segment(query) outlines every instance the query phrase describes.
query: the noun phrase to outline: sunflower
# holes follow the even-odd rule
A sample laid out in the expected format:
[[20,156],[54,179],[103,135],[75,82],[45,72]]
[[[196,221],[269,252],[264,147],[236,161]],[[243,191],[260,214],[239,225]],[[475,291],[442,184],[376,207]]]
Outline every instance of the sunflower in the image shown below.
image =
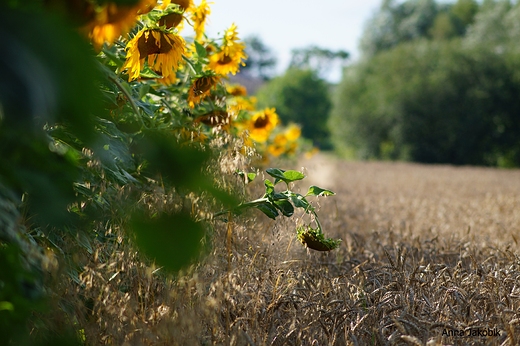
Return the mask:
[[191,9],[192,5],[192,0],[172,0],[174,1],[166,0],[157,8],[163,11],[167,9],[170,4],[174,4],[178,5],[178,9],[174,9],[174,12],[168,13],[164,15],[160,18],[158,22],[159,26],[164,26],[168,29],[177,27],[178,31],[182,30],[183,25],[181,24],[184,17],[183,14],[187,11]]
[[291,155],[295,153],[298,147],[298,143],[296,142],[300,136],[301,132],[300,127],[294,124],[290,124],[286,130],[282,133],[277,134],[274,138],[273,143],[270,144],[267,149],[270,154],[277,157],[283,154]]
[[309,151],[305,152],[304,156],[306,159],[310,159],[311,158],[319,152],[319,149],[315,147],[314,147]]
[[178,27],[181,22],[182,22],[183,16],[181,13],[172,12],[161,17],[158,22],[159,26],[164,26],[168,29],[174,28]]
[[207,141],[208,137],[204,134],[199,131],[196,131],[190,130],[186,128],[181,128],[179,134],[179,138],[180,136],[181,143],[198,142],[203,143]]
[[247,91],[246,87],[236,84],[238,85],[228,85],[226,88],[227,91],[230,95],[235,96],[245,96],[247,95]]
[[92,43],[96,50],[100,50],[102,46],[105,42],[111,44],[120,36],[127,33],[133,27],[137,20],[137,16],[148,12],[156,5],[156,0],[140,0],[137,4],[130,6],[119,5],[112,3],[108,3],[99,9],[96,14],[94,21],[87,26]]
[[157,7],[160,8],[158,9],[164,10],[171,4],[175,4],[179,5],[180,9],[184,10],[185,11],[189,9],[192,5],[192,0],[163,0],[161,5]]
[[283,134],[277,134],[274,139],[273,143],[269,145],[267,149],[270,154],[276,157],[280,156],[286,152],[287,137]]
[[162,82],[171,84],[176,81],[175,72],[180,66],[185,48],[185,42],[183,38],[175,34],[157,29],[143,29],[137,33],[135,37],[127,44],[127,59],[121,70],[128,70],[130,81],[138,78],[142,69],[144,68],[145,58],[147,58],[148,66],[154,71],[162,76]]
[[190,107],[194,109],[194,105],[199,103],[206,97],[210,94],[212,88],[216,88],[217,85],[220,81],[220,76],[210,75],[206,76],[203,76],[194,80],[188,92],[188,102]]
[[272,130],[275,128],[279,121],[279,119],[274,108],[267,108],[263,110],[254,114],[248,124],[248,129],[250,138],[256,142],[266,142]]
[[247,56],[244,51],[245,45],[239,41],[236,24],[232,24],[232,26],[225,32],[222,45],[217,53],[211,55],[209,59],[209,68],[216,72],[216,73],[226,75],[230,73],[234,75],[238,72],[240,65],[245,66],[244,60],[248,57]]
[[202,123],[211,127],[221,126],[223,127],[229,125],[231,120],[231,115],[227,111],[223,110],[214,110],[214,111],[204,114],[198,117],[194,121],[195,125]]
[[236,97],[232,98],[229,102],[229,108],[238,113],[243,110],[250,111],[254,111],[256,108],[257,98],[253,96],[249,97]]
[[284,134],[288,141],[293,142],[297,140],[301,135],[301,129],[298,125],[294,124],[290,124],[287,128]]
[[211,12],[209,5],[206,0],[202,0],[198,7],[193,9],[193,12],[191,18],[193,22],[193,28],[195,32],[195,40],[198,41],[202,38],[205,28],[206,21]]
[[238,51],[233,55],[228,55],[222,51],[214,55],[210,56],[209,68],[210,68],[219,74],[226,75],[230,73],[234,75],[238,72],[240,65],[244,66],[246,64],[241,61],[247,58],[247,57],[243,51]]

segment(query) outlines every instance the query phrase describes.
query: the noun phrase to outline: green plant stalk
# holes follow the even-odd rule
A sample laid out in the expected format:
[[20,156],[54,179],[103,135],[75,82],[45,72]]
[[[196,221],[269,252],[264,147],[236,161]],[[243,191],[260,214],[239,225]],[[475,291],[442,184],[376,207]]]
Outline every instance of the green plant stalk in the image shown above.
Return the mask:
[[239,211],[243,209],[255,207],[262,204],[262,203],[269,202],[268,198],[263,197],[252,201],[246,202],[240,204],[236,207],[232,209],[223,210],[218,212],[213,215],[214,218],[225,214],[229,213],[230,211],[236,214],[238,210]]

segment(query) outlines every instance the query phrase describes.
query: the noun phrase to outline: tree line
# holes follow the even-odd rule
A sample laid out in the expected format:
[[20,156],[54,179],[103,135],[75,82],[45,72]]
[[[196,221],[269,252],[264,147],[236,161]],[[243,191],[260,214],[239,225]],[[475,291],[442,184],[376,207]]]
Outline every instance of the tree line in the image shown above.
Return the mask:
[[517,47],[520,34],[520,7],[517,2],[502,0],[487,0],[480,3],[473,0],[459,0],[454,3],[439,3],[433,0],[421,0],[400,2],[384,0],[378,11],[367,24],[361,41],[362,59],[345,69],[343,78],[334,95],[334,106],[329,121],[332,141],[339,152],[361,159],[397,159],[428,163],[440,163],[503,166],[520,166],[520,52]]

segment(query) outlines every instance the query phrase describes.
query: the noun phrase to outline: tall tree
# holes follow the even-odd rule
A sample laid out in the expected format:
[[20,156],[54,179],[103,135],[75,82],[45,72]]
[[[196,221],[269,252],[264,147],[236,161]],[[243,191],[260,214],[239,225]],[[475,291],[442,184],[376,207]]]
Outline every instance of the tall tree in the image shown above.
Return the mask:
[[339,50],[335,51],[324,48],[312,45],[304,48],[294,49],[292,52],[292,56],[289,67],[291,68],[306,69],[310,69],[316,71],[321,76],[326,76],[331,71],[333,67],[339,63],[342,68],[345,62],[349,57],[349,53],[343,50]]
[[276,57],[268,46],[257,36],[252,35],[244,39],[246,46],[246,53],[248,57],[246,61],[246,65],[241,69],[241,73],[265,80],[272,78],[274,74],[277,61]]
[[518,6],[515,9],[509,0],[489,0],[483,2],[480,10],[475,16],[474,22],[469,28],[465,38],[465,44],[470,47],[480,47],[484,49],[494,49],[498,51],[502,51],[507,48],[508,44],[514,42],[510,42],[510,38],[514,37],[518,38],[520,35],[520,28],[518,24],[519,15]]
[[[401,3],[394,0],[384,0],[380,8],[366,24],[364,32],[361,39],[360,46],[362,52],[365,57],[370,57],[380,52],[394,47],[399,44],[422,38],[449,38],[462,35],[471,18],[471,9],[466,9],[464,4],[459,4],[456,13],[451,12],[452,4],[440,4],[433,0],[408,0]],[[472,0],[463,0],[458,2],[464,3]],[[462,16],[464,20],[458,18],[457,15]]]
[[326,124],[331,107],[331,103],[328,92],[328,86],[326,82],[318,76],[317,72],[309,69],[303,69],[291,68],[282,76],[275,78],[262,87],[258,92],[258,101],[261,106],[275,106],[281,119],[286,123],[293,122],[302,126],[302,135],[307,138],[312,139],[316,145],[322,148],[327,148],[329,135]]
[[458,40],[433,41],[423,40],[412,43],[402,44],[348,69],[336,95],[335,106],[329,122],[334,144],[339,148],[353,150],[358,158],[401,159],[431,163],[474,164],[483,165],[520,165],[520,80],[517,71],[520,65],[520,54],[512,52],[500,53],[493,50],[477,50],[465,48]]

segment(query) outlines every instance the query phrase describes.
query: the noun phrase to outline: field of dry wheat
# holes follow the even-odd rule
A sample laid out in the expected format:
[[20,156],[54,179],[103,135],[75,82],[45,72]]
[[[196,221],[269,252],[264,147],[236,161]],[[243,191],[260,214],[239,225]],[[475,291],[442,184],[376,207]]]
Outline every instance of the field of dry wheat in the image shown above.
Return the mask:
[[293,164],[294,169],[303,169],[307,176],[294,190],[304,192],[311,183],[335,191],[337,196],[314,199],[326,236],[343,239],[341,247],[327,254],[306,249],[295,239],[295,227],[303,215],[280,221],[271,220],[255,210],[229,223],[218,220],[213,222],[213,249],[198,266],[175,278],[163,275],[153,267],[142,264],[128,248],[111,249],[104,261],[90,261],[81,275],[82,290],[69,289],[63,294],[67,301],[81,300],[87,308],[78,322],[84,327],[85,339],[95,343],[119,345],[507,345],[520,344],[520,184],[520,170],[501,170],[488,168],[437,166],[383,162],[345,162],[322,154]]

